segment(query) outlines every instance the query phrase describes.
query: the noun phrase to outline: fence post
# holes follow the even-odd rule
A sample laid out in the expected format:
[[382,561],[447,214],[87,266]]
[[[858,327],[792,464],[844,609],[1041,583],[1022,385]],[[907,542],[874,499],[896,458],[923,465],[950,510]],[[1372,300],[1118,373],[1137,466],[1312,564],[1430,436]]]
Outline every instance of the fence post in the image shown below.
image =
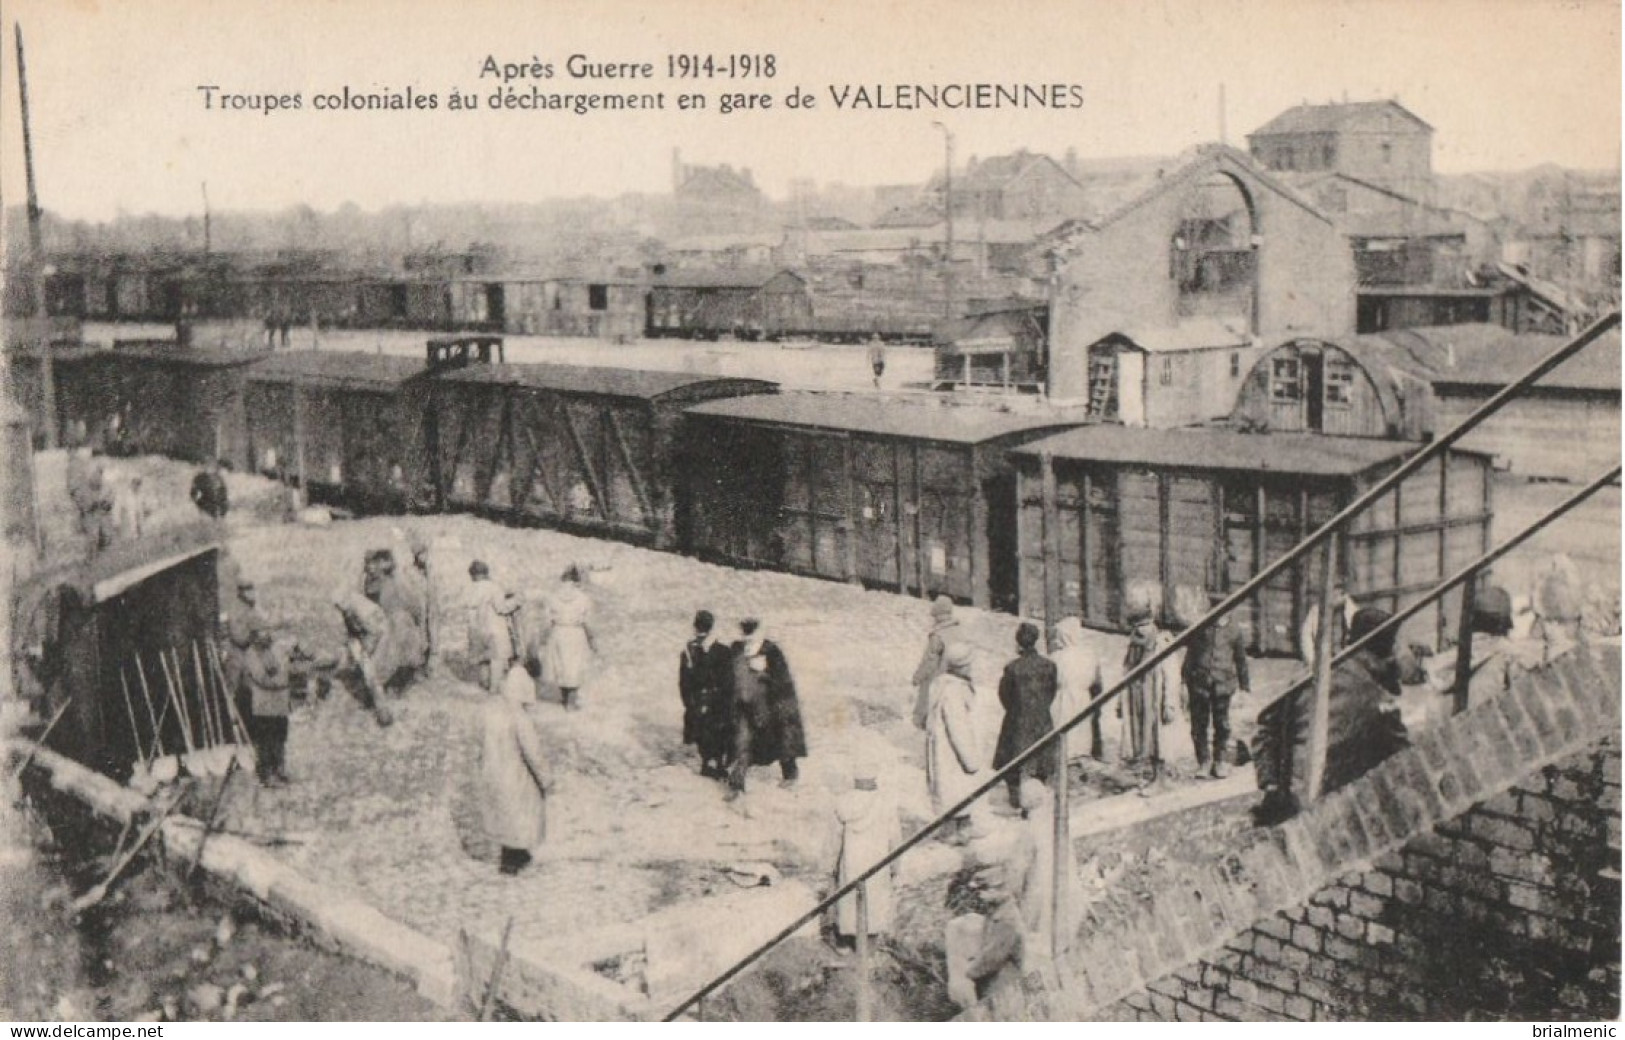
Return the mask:
[[872,1021],[869,955],[870,951],[868,913],[867,882],[860,882],[856,890],[856,932],[855,939],[857,962],[856,993],[856,1021],[861,1022]]
[[1055,739],[1055,777],[1051,908],[1051,954],[1058,980],[1065,978],[1061,968],[1061,958],[1067,947],[1067,899],[1071,862],[1069,831],[1069,784],[1067,747],[1069,734],[1063,733]]
[[1301,799],[1305,805],[1317,798],[1321,790],[1328,747],[1329,706],[1331,677],[1331,661],[1338,648],[1333,645],[1333,635],[1338,627],[1331,616],[1334,608],[1333,593],[1337,564],[1338,537],[1326,539],[1323,550],[1320,583],[1318,630],[1316,634],[1315,667],[1308,747],[1309,756],[1305,787]]
[[1473,629],[1472,625],[1476,604],[1476,590],[1480,573],[1475,571],[1462,586],[1462,590],[1453,691],[1453,713],[1460,714],[1469,707],[1469,690],[1472,668]]

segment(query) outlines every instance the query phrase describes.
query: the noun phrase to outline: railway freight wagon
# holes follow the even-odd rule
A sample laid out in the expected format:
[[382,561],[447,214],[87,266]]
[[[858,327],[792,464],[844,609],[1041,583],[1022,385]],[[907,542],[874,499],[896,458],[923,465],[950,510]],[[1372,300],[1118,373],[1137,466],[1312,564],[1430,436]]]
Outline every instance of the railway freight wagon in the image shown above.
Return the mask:
[[[105,351],[80,345],[57,345],[52,347],[52,369],[57,407],[56,433],[59,443],[64,443],[75,419],[85,420],[87,432],[93,430],[93,424],[104,420],[107,410],[102,403],[91,404],[90,399],[98,394],[98,359]],[[6,350],[7,375],[5,391],[29,416],[33,442],[37,447],[44,444],[44,412],[42,356],[37,346]]]
[[[58,382],[60,399],[105,446],[125,453],[159,455],[194,463],[218,458],[235,468],[244,468],[249,459],[242,397],[244,376],[265,354],[259,351],[182,347],[172,341],[121,342],[87,360],[85,377],[79,384]],[[95,414],[77,414],[82,407]]]
[[711,377],[680,373],[538,364],[471,366],[434,380],[433,403],[438,439],[436,462],[440,507],[478,511],[509,520],[538,522],[670,548],[683,544],[678,497],[682,408],[716,398],[771,392],[776,384],[759,380]]
[[394,511],[428,506],[433,503],[432,462],[433,415],[428,410],[427,377],[432,370],[419,358],[348,352],[294,351],[275,353],[249,371],[244,396],[249,449],[255,470],[302,484],[310,495],[368,509]]
[[651,337],[677,337],[713,339],[726,335],[755,339],[780,336],[812,327],[813,307],[805,278],[788,270],[775,272],[708,271],[704,272],[678,272],[660,276],[650,285],[647,303],[646,334]]
[[923,404],[871,397],[804,393],[721,400],[689,408],[688,494],[691,505],[691,551],[730,564],[785,570],[928,596],[942,594],[983,607],[1012,610],[1016,607],[1015,478],[1006,453],[1010,447],[1082,421],[1076,412],[1013,413],[934,402]]
[[[1098,424],[1021,446],[1013,453],[1019,473],[1020,610],[1028,616],[1044,616],[1047,595],[1055,598],[1061,615],[1076,615],[1092,628],[1121,629],[1130,603],[1149,603],[1170,624],[1181,625],[1206,608],[1205,592],[1234,590],[1285,553],[1421,446],[1409,442],[1296,434],[1262,434],[1215,428],[1143,430]],[[1488,458],[1475,452],[1450,451],[1438,463],[1430,463],[1359,515],[1339,542],[1338,577],[1358,603],[1394,611],[1488,548],[1491,508]],[[1267,582],[1244,611],[1258,652],[1296,654],[1305,612],[1318,599],[1319,552]],[[1459,592],[1418,615],[1405,626],[1403,639],[1437,647],[1452,635]],[[1046,547],[1045,513],[1052,515],[1056,536]]]

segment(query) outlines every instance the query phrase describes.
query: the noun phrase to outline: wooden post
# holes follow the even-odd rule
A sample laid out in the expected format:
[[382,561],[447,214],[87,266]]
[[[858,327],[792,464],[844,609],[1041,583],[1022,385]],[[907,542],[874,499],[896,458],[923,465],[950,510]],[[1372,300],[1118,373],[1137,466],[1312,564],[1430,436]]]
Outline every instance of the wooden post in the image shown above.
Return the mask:
[[858,567],[858,536],[861,525],[861,512],[858,508],[854,472],[854,448],[851,438],[844,438],[842,448],[844,520],[842,527],[844,540],[843,551],[846,582],[856,584],[860,582]]
[[913,504],[914,513],[913,517],[915,568],[918,596],[922,599],[930,599],[930,592],[928,586],[927,560],[924,533],[923,508],[923,481],[919,442],[912,444]]
[[295,501],[297,506],[301,508],[308,504],[308,490],[306,457],[305,406],[303,389],[296,383],[292,383],[291,388],[294,400],[294,432],[296,470],[298,481],[298,488]]
[[901,459],[902,447],[901,442],[894,442],[892,446],[894,515],[892,524],[896,538],[895,557],[899,593],[906,596],[909,591],[907,572],[907,529],[904,522],[905,514],[905,500]]
[[1045,631],[1047,638],[1061,617],[1060,595],[1061,567],[1059,536],[1059,509],[1057,483],[1052,453],[1044,452],[1040,456],[1041,477]]
[[[1449,450],[1440,454],[1440,478],[1438,504],[1438,565],[1434,580],[1441,580],[1448,575],[1448,541],[1450,525],[1448,485],[1449,479]],[[1435,641],[1437,645],[1443,646],[1447,630],[1444,602],[1441,598],[1435,605],[1437,613]],[[1465,602],[1465,591],[1462,596]]]
[[1456,715],[1464,712],[1469,705],[1470,692],[1469,688],[1472,670],[1473,629],[1472,625],[1479,575],[1476,571],[1461,587],[1460,613],[1456,653],[1456,661],[1453,690],[1453,710]]
[[1334,537],[1326,540],[1322,549],[1319,607],[1319,629],[1316,640],[1314,680],[1309,741],[1307,778],[1301,801],[1306,806],[1319,797],[1327,756],[1331,675],[1331,660],[1337,649],[1333,642],[1333,634],[1338,629],[1332,616],[1338,540]]
[[1163,608],[1159,624],[1168,624],[1168,610],[1173,604],[1173,580],[1171,558],[1171,479],[1167,473],[1158,473],[1156,482],[1158,499],[1158,556],[1159,578]]
[[867,1022],[872,1019],[872,1001],[870,971],[870,949],[868,919],[867,882],[860,882],[855,892],[856,900],[856,933],[855,937],[856,953],[856,1021]]
[[[1253,534],[1254,547],[1252,572],[1248,575],[1249,581],[1267,566],[1265,555],[1267,551],[1267,495],[1265,485],[1261,482],[1256,485],[1255,498],[1255,524]],[[1255,596],[1256,608],[1257,637],[1260,650],[1268,649],[1269,615],[1269,597],[1262,587]]]
[[1079,550],[1080,554],[1079,583],[1079,615],[1084,618],[1090,617],[1091,578],[1090,573],[1090,551],[1091,527],[1093,523],[1092,498],[1092,477],[1087,469],[1082,472],[1079,499]]
[[987,536],[988,510],[984,487],[980,452],[973,447],[971,457],[971,526],[969,541],[972,604],[979,609],[988,609],[991,605],[990,583],[991,573]]
[[1065,974],[1061,969],[1061,959],[1068,945],[1067,912],[1067,895],[1071,864],[1071,850],[1069,834],[1069,815],[1068,734],[1063,734],[1056,738],[1054,745],[1056,782],[1054,790],[1053,839],[1051,910],[1051,953],[1057,979],[1065,979]]

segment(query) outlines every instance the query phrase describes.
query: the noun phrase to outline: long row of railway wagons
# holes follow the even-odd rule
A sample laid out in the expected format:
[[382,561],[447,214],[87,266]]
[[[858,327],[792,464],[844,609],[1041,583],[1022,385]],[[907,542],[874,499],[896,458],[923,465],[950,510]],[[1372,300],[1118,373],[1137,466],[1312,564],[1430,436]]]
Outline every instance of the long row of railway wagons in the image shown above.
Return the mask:
[[[1092,627],[1117,629],[1136,597],[1173,614],[1182,596],[1237,587],[1417,449],[1415,441],[1212,428],[1146,430],[1089,422],[1078,413],[965,406],[942,399],[783,391],[770,382],[682,373],[481,362],[440,345],[429,360],[331,351],[260,355],[139,348],[67,353],[56,364],[61,424],[105,435],[115,425],[126,449],[198,461],[218,455],[234,466],[302,483],[312,496],[384,511],[463,511],[645,544],[738,566],[776,569],[1042,617],[1048,592]],[[1364,600],[1387,606],[1406,603],[1484,548],[1490,529],[1490,460],[1479,452],[1451,451],[1368,511],[1343,538],[1338,558],[1345,587]],[[1290,652],[1312,594],[1313,564],[1292,569],[1257,595],[1250,606],[1255,643],[1264,652]],[[1433,643],[1448,630],[1448,604],[1414,623],[1406,638]]]
[[49,313],[88,320],[177,322],[230,319],[265,320],[272,328],[316,322],[325,327],[380,328],[613,338],[657,337],[765,340],[808,338],[834,342],[884,341],[929,343],[933,334],[936,301],[920,298],[904,313],[875,313],[843,295],[813,294],[805,277],[791,270],[707,270],[664,273],[643,279],[605,276],[542,278],[311,275],[279,277],[202,276],[180,272],[130,272],[98,279],[79,273],[53,275],[47,287]]

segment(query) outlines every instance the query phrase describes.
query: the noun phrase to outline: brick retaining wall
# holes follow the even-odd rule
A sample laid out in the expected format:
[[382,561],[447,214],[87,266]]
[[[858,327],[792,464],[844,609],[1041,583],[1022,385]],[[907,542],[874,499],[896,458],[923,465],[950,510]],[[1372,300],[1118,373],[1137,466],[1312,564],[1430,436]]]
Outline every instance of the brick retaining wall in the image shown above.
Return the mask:
[[[1051,1019],[1399,1017],[1524,1014],[1532,1002],[1550,1010],[1573,1005],[1576,1014],[1617,1014],[1617,1003],[1597,1007],[1592,996],[1617,983],[1619,801],[1617,744],[1599,745],[1620,729],[1620,647],[1613,643],[1583,647],[1414,737],[1414,744],[1281,826],[1255,830],[1221,861],[1189,871],[1145,899],[1107,898],[1090,907],[1061,966],[1064,987],[1036,986],[1036,977],[1003,989],[965,1017],[999,1020]],[[1539,982],[1539,972],[1562,975],[1562,984]]]

